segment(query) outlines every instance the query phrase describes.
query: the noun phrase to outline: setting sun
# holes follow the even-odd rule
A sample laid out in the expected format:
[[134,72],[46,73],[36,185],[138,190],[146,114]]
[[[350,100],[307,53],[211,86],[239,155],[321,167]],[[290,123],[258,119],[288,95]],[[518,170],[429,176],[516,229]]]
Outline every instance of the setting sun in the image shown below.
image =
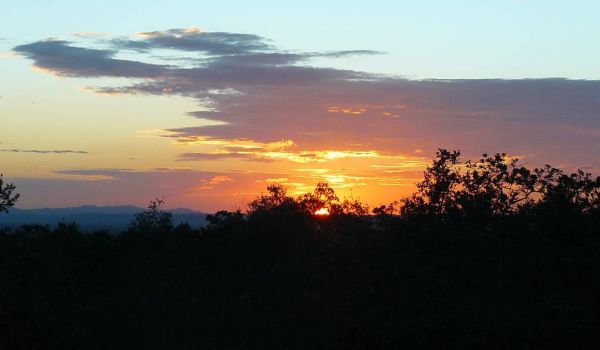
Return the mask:
[[318,216],[326,216],[330,214],[329,210],[327,208],[323,207],[316,211],[315,212],[314,214]]

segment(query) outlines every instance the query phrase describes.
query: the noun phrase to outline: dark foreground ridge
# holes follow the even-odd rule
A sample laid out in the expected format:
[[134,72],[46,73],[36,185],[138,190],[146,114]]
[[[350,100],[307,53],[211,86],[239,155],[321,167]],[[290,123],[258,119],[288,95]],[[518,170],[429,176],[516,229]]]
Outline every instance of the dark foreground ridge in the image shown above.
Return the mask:
[[[136,215],[128,230],[116,236],[101,232],[83,234],[76,224],[61,222],[54,231],[45,226],[29,225],[0,234],[0,348],[5,349],[155,349],[385,349],[394,348],[427,349],[486,348],[490,349],[585,348],[600,344],[600,180],[582,172],[566,174],[552,167],[528,170],[500,154],[474,162],[461,162],[457,152],[442,151],[427,170],[416,194],[402,201],[371,210],[357,201],[340,201],[326,184],[319,184],[314,192],[297,198],[288,197],[281,186],[269,186],[269,192],[249,204],[247,213],[222,211],[208,216],[209,226],[197,230],[184,224],[173,227],[170,214],[161,210],[161,201],[152,201],[147,211]],[[317,216],[313,213],[325,207],[331,215]]]

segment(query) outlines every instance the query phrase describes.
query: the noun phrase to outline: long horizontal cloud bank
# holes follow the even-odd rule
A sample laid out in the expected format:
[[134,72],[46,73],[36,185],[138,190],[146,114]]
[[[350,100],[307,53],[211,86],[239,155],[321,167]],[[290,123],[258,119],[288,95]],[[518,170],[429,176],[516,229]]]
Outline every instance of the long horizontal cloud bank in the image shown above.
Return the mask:
[[21,153],[45,154],[88,154],[88,152],[87,151],[75,150],[37,150],[15,149],[0,149],[0,152]]
[[221,122],[216,125],[169,129],[163,135],[182,143],[199,144],[219,141],[223,146],[213,153],[188,152],[181,155],[181,161],[206,161],[235,158],[244,160],[273,161],[266,149],[246,153],[235,148],[239,139],[265,145],[282,140],[291,140],[280,148],[292,155],[321,150],[333,150],[358,152],[375,151],[382,155],[409,154],[418,149],[430,154],[437,147],[460,148],[472,155],[482,152],[504,151],[540,162],[563,163],[568,166],[598,167],[600,150],[600,81],[579,81],[560,79],[514,80],[415,80],[312,65],[313,60],[333,59],[354,55],[363,56],[381,53],[367,50],[355,50],[328,52],[290,52],[277,49],[270,41],[257,35],[219,32],[211,33],[192,28],[140,33],[131,37],[105,38],[75,42],[51,39],[14,47],[15,52],[33,61],[35,66],[61,76],[143,78],[132,84],[118,87],[93,87],[95,91],[110,94],[180,95],[198,99],[199,111],[190,111],[190,115]]

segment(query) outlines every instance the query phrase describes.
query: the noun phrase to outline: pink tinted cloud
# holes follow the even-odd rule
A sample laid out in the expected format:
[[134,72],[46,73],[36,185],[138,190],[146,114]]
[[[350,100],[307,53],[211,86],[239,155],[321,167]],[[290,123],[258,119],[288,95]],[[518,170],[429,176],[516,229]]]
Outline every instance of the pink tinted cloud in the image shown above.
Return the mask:
[[[600,81],[555,79],[415,80],[310,65],[311,58],[378,54],[367,49],[323,53],[282,51],[260,36],[251,34],[202,32],[198,30],[173,29],[148,33],[140,37],[104,39],[109,49],[53,40],[41,41],[16,47],[15,52],[33,61],[34,66],[65,76],[143,78],[141,82],[115,87],[94,87],[98,92],[190,97],[197,100],[204,111],[189,111],[191,116],[218,121],[219,125],[200,125],[166,130],[162,135],[187,148],[178,156],[181,161],[197,162],[226,160],[304,163],[332,162],[326,154],[369,155],[370,166],[389,165],[380,163],[381,157],[398,157],[410,155],[414,161],[431,156],[438,147],[462,150],[470,158],[485,152],[504,152],[515,155],[527,155],[525,160],[531,164],[551,163],[573,168],[586,165],[592,169],[599,168],[600,140]],[[123,50],[134,51],[144,56],[163,49],[199,55],[182,66],[174,62],[146,63],[141,60],[121,60],[116,55]],[[245,183],[239,175],[234,181],[219,183],[225,193],[241,193],[256,186],[257,177]],[[366,178],[403,171],[399,169],[372,167]],[[272,169],[265,178],[288,178],[290,183],[305,183],[300,179],[291,180],[290,174],[277,174]],[[337,173],[335,179],[349,183],[357,174]],[[204,190],[192,196],[209,196],[208,184],[190,184],[189,188],[205,186]],[[275,150],[267,146],[287,139],[290,143]],[[194,145],[212,147],[211,151],[196,149]],[[382,181],[388,186],[394,181]]]

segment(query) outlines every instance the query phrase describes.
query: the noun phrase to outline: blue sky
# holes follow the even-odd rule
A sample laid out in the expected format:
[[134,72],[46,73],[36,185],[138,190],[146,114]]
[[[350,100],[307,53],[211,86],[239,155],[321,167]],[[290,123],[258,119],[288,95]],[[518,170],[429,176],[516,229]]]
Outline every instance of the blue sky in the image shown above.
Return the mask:
[[50,37],[60,37],[73,32],[107,32],[123,35],[144,31],[198,26],[207,31],[221,31],[258,34],[272,40],[279,48],[298,50],[323,50],[366,49],[383,51],[388,54],[376,57],[346,59],[335,63],[335,67],[399,75],[411,78],[524,78],[563,77],[575,79],[600,79],[600,66],[596,63],[600,54],[600,22],[596,18],[600,10],[600,3],[596,1],[487,0],[479,1],[301,1],[294,2],[272,1],[70,1],[26,1],[6,1],[2,9],[2,36],[11,39],[4,46]]

